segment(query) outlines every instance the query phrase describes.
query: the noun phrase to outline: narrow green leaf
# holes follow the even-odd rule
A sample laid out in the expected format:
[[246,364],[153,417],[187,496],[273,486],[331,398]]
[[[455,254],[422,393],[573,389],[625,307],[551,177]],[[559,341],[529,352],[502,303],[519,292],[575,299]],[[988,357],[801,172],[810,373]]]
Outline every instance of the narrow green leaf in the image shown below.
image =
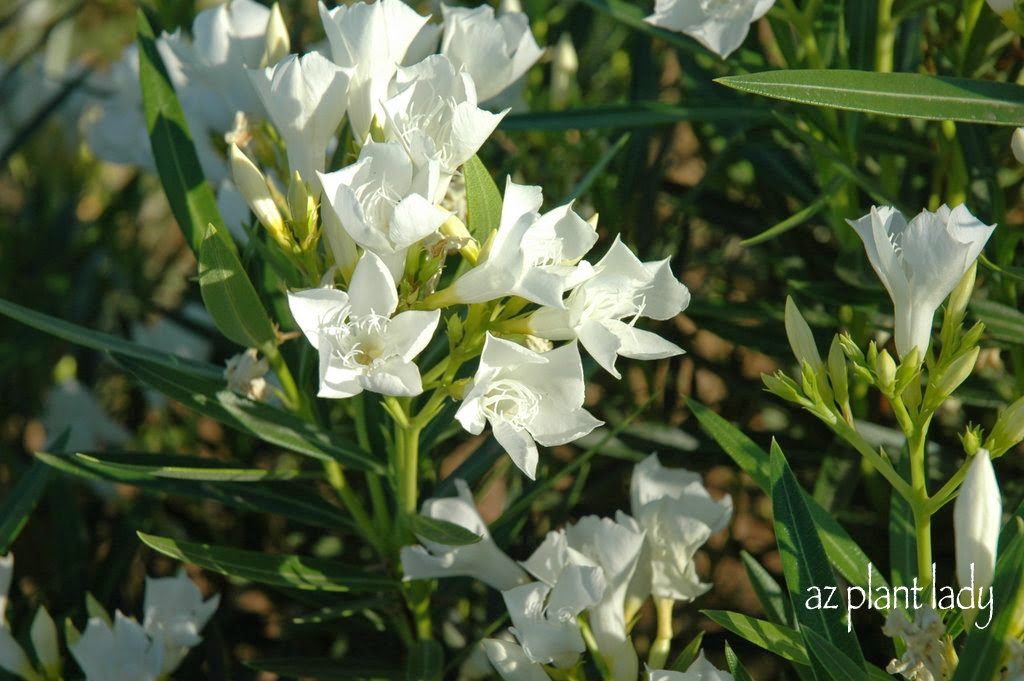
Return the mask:
[[502,208],[502,195],[490,174],[478,157],[474,155],[463,166],[467,206],[467,227],[471,234],[480,241],[484,241],[499,226]]
[[533,112],[507,115],[500,125],[500,129],[512,131],[552,131],[581,129],[640,128],[672,124],[685,121],[734,122],[755,123],[769,121],[770,115],[768,108],[735,103],[680,106],[651,101],[625,104],[551,112]]
[[411,649],[406,674],[406,681],[441,681],[444,667],[444,656],[442,646],[435,640],[425,640],[419,642]]
[[[953,681],[990,681],[999,677],[999,672],[1010,639],[1019,637],[1021,633],[1021,624],[1024,620],[1024,534],[1018,534],[1014,540],[1002,553],[997,564],[992,593],[993,620],[989,626],[982,629],[977,622],[967,627],[968,634]],[[987,617],[987,612],[981,612],[980,616]]]
[[264,307],[235,250],[227,246],[218,236],[218,229],[210,224],[200,247],[198,276],[202,298],[206,307],[218,328],[229,340],[244,347],[259,347],[276,342],[274,326]]
[[800,632],[806,642],[806,648],[818,664],[820,668],[828,670],[829,681],[864,681],[865,671],[863,664],[859,666],[827,639],[817,633],[811,627],[802,627]]
[[354,527],[353,521],[338,508],[321,498],[314,489],[290,482],[268,482],[258,485],[248,483],[218,482],[153,478],[107,466],[96,466],[81,458],[36,451],[35,456],[45,464],[63,473],[87,480],[108,480],[137,487],[147,494],[177,496],[204,501],[211,500],[243,511],[276,515],[309,525],[333,529]]
[[1024,87],[1011,83],[954,78],[913,73],[880,73],[852,70],[823,70],[802,69],[763,72],[719,78],[716,82],[737,90],[782,100],[825,107],[904,117],[1016,126],[1024,126]]
[[45,491],[50,474],[50,468],[41,462],[35,461],[19,479],[0,506],[0,556],[7,553],[23,528]]
[[274,555],[253,551],[181,541],[138,532],[138,536],[143,543],[162,554],[224,575],[265,584],[294,589],[337,592],[394,590],[398,588],[397,583],[387,577],[364,574],[360,569],[331,561],[294,555]]
[[763,566],[750,553],[741,550],[741,558],[752,586],[769,620],[776,624],[787,626],[793,626],[791,614],[788,608],[787,597],[779,585]]
[[0,299],[0,313],[6,316],[36,329],[81,346],[103,352],[114,352],[127,357],[137,358],[161,366],[174,368],[180,371],[208,378],[223,378],[223,369],[207,363],[193,360],[162,352],[101,332],[86,328],[5,300]]
[[687,670],[693,663],[699,655],[705,632],[700,630],[679,654],[668,668],[670,670],[683,672]]
[[[845,601],[842,597],[807,503],[807,496],[793,474],[781,450],[773,439],[770,456],[772,481],[771,492],[775,531],[787,585],[801,632],[811,628],[864,668],[864,658],[856,637],[847,630]],[[817,607],[810,605],[814,588],[824,595]],[[826,610],[829,599],[838,607],[835,611]],[[833,598],[824,590],[834,588]]]
[[802,639],[796,630],[735,612],[715,610],[702,610],[703,614],[716,623],[752,643],[778,656],[800,665],[809,665],[810,661]]
[[594,182],[602,175],[609,164],[626,146],[631,136],[631,132],[625,132],[606,150],[598,160],[577,183],[570,194],[560,203],[564,204],[575,200],[589,191]]
[[844,186],[845,178],[836,176],[815,200],[796,213],[755,236],[741,241],[742,246],[751,246],[766,242],[806,222],[827,206],[832,197]]
[[75,453],[75,457],[98,471],[105,471],[115,475],[120,474],[128,478],[166,478],[182,480],[196,480],[220,482],[254,482],[292,480],[303,475],[297,471],[276,471],[261,469],[224,466],[221,462],[189,456],[126,452],[101,452],[97,453]]
[[727,641],[726,640],[724,648],[725,655],[728,667],[735,681],[754,681]]
[[226,390],[222,379],[216,380],[197,376],[139,358],[113,353],[114,360],[140,381],[201,414],[211,417],[235,429],[287,449],[322,460],[334,460],[356,469],[384,473],[383,463],[351,443],[325,432],[316,426],[278,408],[251,400]]
[[398,681],[404,678],[402,671],[382,661],[357,661],[346,659],[288,657],[290,658],[263,658],[244,662],[247,666],[258,671],[269,672],[287,678],[315,679],[319,681]]
[[477,543],[481,541],[482,537],[461,526],[445,520],[418,515],[410,516],[410,527],[414,534],[421,539],[443,545],[450,546],[463,546]]
[[205,179],[184,113],[159,52],[153,31],[143,11],[139,8],[137,15],[139,70],[143,109],[157,170],[173,213],[189,245],[198,256],[207,224],[214,224],[227,247],[235,249],[224,227],[213,192]]
[[[835,518],[800,487],[805,502],[812,516],[821,541],[831,562],[845,579],[854,585],[867,589],[867,566],[871,566],[873,585],[888,586],[884,576]],[[695,400],[688,398],[687,403],[704,430],[755,482],[764,492],[770,492],[769,455],[734,426]]]
[[846,0],[845,7],[845,32],[849,39],[848,57],[849,65],[856,69],[873,70],[876,56],[877,21],[878,0]]
[[992,300],[976,299],[969,304],[970,311],[985,324],[987,333],[996,339],[1003,342],[1017,345],[1024,344],[1024,313],[1014,308]]

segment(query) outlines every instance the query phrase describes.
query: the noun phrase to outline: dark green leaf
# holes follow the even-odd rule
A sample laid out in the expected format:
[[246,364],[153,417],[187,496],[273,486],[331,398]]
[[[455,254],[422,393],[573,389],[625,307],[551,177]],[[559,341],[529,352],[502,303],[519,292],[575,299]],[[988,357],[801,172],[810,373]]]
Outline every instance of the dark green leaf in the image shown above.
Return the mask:
[[724,650],[726,659],[729,670],[735,681],[754,681],[749,673],[745,668],[727,641],[726,640]]
[[750,581],[769,620],[776,624],[787,626],[793,626],[791,614],[789,610],[786,596],[779,585],[768,572],[752,555],[745,551],[741,551],[741,558]]
[[220,462],[191,456],[125,452],[99,452],[97,453],[76,453],[74,456],[95,470],[108,472],[113,475],[122,474],[126,479],[139,478],[167,478],[185,480],[197,480],[221,482],[252,482],[290,480],[300,476],[299,471],[274,471],[270,470],[227,466]]
[[294,589],[339,592],[395,590],[398,583],[387,577],[366,574],[359,569],[331,561],[294,555],[275,555],[253,551],[181,541],[138,532],[139,538],[148,546],[165,555],[224,575],[265,584]]
[[0,313],[36,329],[84,347],[103,352],[115,352],[123,356],[141,359],[150,363],[207,378],[222,379],[223,369],[210,364],[193,360],[162,352],[104,333],[86,328],[2,299],[0,299]]
[[[868,557],[833,516],[801,489],[804,499],[816,525],[820,540],[833,564],[843,577],[852,584],[867,588],[867,566],[871,566],[873,573],[873,584],[888,587],[883,575],[873,564]],[[688,398],[687,403],[705,431],[754,481],[765,493],[771,490],[768,454],[734,426],[695,400]]]
[[30,515],[45,492],[51,469],[41,462],[35,460],[18,480],[14,487],[7,495],[0,507],[0,556],[6,554],[28,520]]
[[441,681],[444,665],[444,656],[442,646],[435,640],[425,640],[419,642],[411,649],[406,674],[406,681]]
[[482,537],[461,526],[445,520],[418,515],[410,516],[410,526],[414,534],[422,540],[428,541],[447,546],[460,546],[474,544],[481,541]]
[[213,192],[205,179],[185,116],[159,52],[153,31],[143,11],[139,9],[137,13],[139,68],[143,109],[157,170],[173,213],[191,248],[198,256],[207,225],[214,224],[227,247],[234,249],[233,243],[228,236],[219,213]]
[[647,14],[639,6],[620,0],[581,0],[587,5],[596,11],[608,16],[616,22],[635,30],[661,39],[676,48],[695,54],[707,55],[711,53],[694,40],[680,33],[669,31],[658,27],[643,20]]
[[865,669],[863,665],[857,665],[845,654],[833,645],[829,640],[818,634],[811,627],[803,627],[800,632],[805,641],[807,650],[817,663],[820,669],[827,669],[829,681],[864,681]]
[[384,468],[381,462],[352,443],[331,435],[293,415],[280,409],[251,400],[226,390],[222,379],[216,380],[196,376],[135,357],[128,357],[115,353],[114,358],[123,367],[141,381],[186,406],[236,429],[281,447],[323,460],[334,460],[353,468],[384,473]]
[[220,482],[216,484],[207,481],[193,480],[157,479],[108,466],[97,467],[78,457],[37,452],[36,457],[48,465],[64,473],[88,480],[107,480],[135,486],[149,494],[179,496],[200,500],[211,500],[244,511],[277,515],[310,525],[332,529],[354,526],[352,520],[337,507],[323,500],[312,488],[289,482],[277,482],[255,485],[248,483]]
[[296,658],[263,658],[245,662],[246,666],[259,671],[264,671],[293,679],[315,679],[319,681],[398,681],[404,678],[401,670],[381,661],[356,661],[347,659],[313,658]]
[[852,659],[863,669],[864,659],[856,637],[847,630],[845,601],[838,592],[831,600],[839,607],[833,611],[810,605],[815,589],[826,595],[818,605],[825,606],[829,598],[825,589],[832,588],[839,592],[839,585],[832,570],[807,503],[807,496],[791,471],[780,448],[773,440],[770,455],[772,481],[771,492],[775,532],[782,560],[783,570],[796,618],[801,630],[812,629]]
[[803,641],[796,630],[735,612],[714,610],[701,611],[710,619],[748,641],[774,654],[800,665],[809,665],[810,663]]
[[502,196],[492,177],[478,157],[474,155],[463,166],[467,206],[467,227],[471,234],[479,240],[483,241],[499,226],[502,208]]
[[771,117],[766,108],[739,104],[706,104],[694,106],[680,106],[656,102],[634,102],[628,105],[617,105],[552,112],[534,112],[508,115],[499,126],[504,130],[536,130],[549,131],[573,129],[638,128],[672,124],[685,121],[736,122],[765,122]]
[[771,71],[720,78],[716,82],[741,91],[793,102],[893,116],[1017,126],[1024,126],[1024,87],[1011,83],[954,78],[911,73],[878,73],[866,71],[802,69]]
[[668,669],[681,672],[687,670],[697,658],[699,654],[705,632],[700,630],[679,654],[668,668]]
[[198,276],[202,298],[206,307],[218,328],[229,340],[244,347],[259,347],[276,342],[274,326],[241,263],[235,249],[228,247],[218,235],[218,229],[210,225],[200,247]]
[[998,340],[1017,345],[1024,344],[1024,313],[1014,308],[995,301],[982,299],[976,299],[971,301],[969,308],[976,317],[985,324],[987,333]]
[[[889,544],[891,580],[894,587],[911,585],[917,572],[916,537],[912,510],[909,503],[896,491],[892,490],[890,496],[889,529]],[[908,479],[910,475],[909,457],[905,449],[896,463],[896,470],[904,479]]]

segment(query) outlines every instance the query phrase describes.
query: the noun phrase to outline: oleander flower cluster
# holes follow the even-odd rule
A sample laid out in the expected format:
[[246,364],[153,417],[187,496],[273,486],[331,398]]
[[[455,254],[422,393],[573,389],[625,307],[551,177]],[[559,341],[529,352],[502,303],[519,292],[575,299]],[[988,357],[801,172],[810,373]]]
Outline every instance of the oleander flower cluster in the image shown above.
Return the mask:
[[[199,589],[182,569],[174,577],[146,579],[142,623],[117,609],[113,618],[89,595],[86,604],[89,616],[84,630],[79,631],[69,619],[65,624],[65,643],[86,681],[156,681],[168,678],[182,663],[190,650],[203,641],[200,633],[219,605],[219,594],[204,600]],[[14,555],[0,556],[0,668],[25,681],[56,681],[63,678],[64,666],[56,624],[44,605],[39,607],[29,627],[32,657],[16,639],[5,615],[14,571]]]
[[[457,480],[458,497],[426,500],[420,513],[426,517],[452,522],[482,537],[478,543],[449,547],[424,539],[422,545],[403,548],[401,558],[406,580],[469,576],[501,591],[511,620],[510,638],[487,639],[482,646],[493,666],[505,681],[530,681],[557,678],[578,667],[587,648],[583,626],[592,639],[592,653],[614,681],[635,681],[641,667],[629,633],[637,613],[647,598],[653,598],[658,610],[660,632],[666,624],[671,638],[671,613],[674,602],[689,603],[711,588],[697,575],[695,554],[713,534],[726,528],[732,516],[732,498],[712,499],[698,474],[679,468],[665,468],[654,453],[634,467],[630,489],[631,513],[617,512],[614,518],[587,516],[563,528],[549,532],[539,547],[525,561],[515,562],[496,545],[479,513],[467,484]],[[664,666],[668,641],[658,638],[647,661],[651,668]],[[732,678],[714,669],[719,676],[701,676],[711,666],[701,657],[689,672],[699,678]],[[694,678],[678,672],[648,670],[651,679]]]

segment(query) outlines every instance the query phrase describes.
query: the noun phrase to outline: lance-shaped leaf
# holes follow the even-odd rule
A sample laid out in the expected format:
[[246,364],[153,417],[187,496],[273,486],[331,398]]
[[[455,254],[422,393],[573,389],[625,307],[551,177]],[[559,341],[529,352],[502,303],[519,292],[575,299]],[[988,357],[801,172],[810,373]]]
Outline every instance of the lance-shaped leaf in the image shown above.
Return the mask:
[[200,247],[199,258],[199,283],[204,304],[220,331],[230,340],[244,347],[261,347],[275,342],[275,329],[235,250],[218,237],[221,230],[210,224]]
[[483,540],[481,536],[457,524],[438,518],[434,518],[421,515],[414,515],[409,517],[410,526],[416,536],[424,540],[447,546],[463,546],[477,543]]
[[500,192],[493,179],[478,157],[474,155],[464,164],[462,169],[465,183],[468,229],[477,239],[484,240],[494,231],[498,229],[502,208],[502,200]]
[[211,223],[219,228],[220,238],[228,248],[235,249],[223,225],[212,189],[205,179],[182,107],[158,50],[153,30],[142,9],[138,9],[137,16],[139,71],[144,117],[149,135],[156,166],[173,214],[192,250],[198,255],[206,226]]
[[912,73],[878,73],[866,71],[801,69],[770,71],[720,78],[715,81],[736,90],[783,100],[825,107],[903,117],[1015,126],[1024,126],[1024,87],[1011,83],[955,78]]
[[[51,470],[43,463],[35,461],[20,477],[14,487],[7,495],[0,507],[0,556],[6,554],[28,520],[30,515],[45,491]],[[0,619],[4,614],[0,613]]]
[[[796,479],[777,443],[773,441],[770,454],[771,494],[775,531],[787,586],[793,603],[795,617],[801,632],[809,628],[831,643],[864,672],[865,662],[857,639],[848,629],[843,616],[844,602],[840,597],[840,610],[835,613],[810,605],[810,597],[814,588],[822,589],[838,584],[818,535],[818,531],[805,499],[806,495]],[[812,667],[819,678],[827,679],[826,667],[812,657]]]
[[228,576],[270,585],[294,589],[337,592],[394,590],[399,586],[397,582],[387,577],[367,574],[356,568],[332,561],[294,555],[276,555],[227,547],[181,541],[138,532],[142,542],[162,554]]

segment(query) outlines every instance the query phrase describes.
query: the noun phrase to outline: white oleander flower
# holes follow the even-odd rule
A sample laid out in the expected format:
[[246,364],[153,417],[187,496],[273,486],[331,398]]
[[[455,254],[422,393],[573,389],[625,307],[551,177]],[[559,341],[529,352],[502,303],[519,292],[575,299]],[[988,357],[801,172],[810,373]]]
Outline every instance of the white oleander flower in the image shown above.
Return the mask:
[[366,390],[386,395],[412,396],[423,391],[419,369],[412,360],[428,345],[439,321],[439,311],[406,311],[392,317],[399,302],[394,279],[379,257],[367,250],[356,266],[347,292],[329,288],[310,289],[288,294],[290,310],[301,330],[320,355],[320,398],[347,398]]
[[120,424],[112,419],[88,387],[82,385],[76,378],[69,378],[47,392],[44,403],[42,422],[48,437],[54,438],[67,431],[68,439],[64,446],[69,450],[88,452],[108,446],[122,445],[131,439],[131,433]]
[[900,658],[891,660],[885,670],[891,674],[899,674],[912,681],[944,681],[951,678],[954,665],[948,657],[945,644],[942,640],[946,634],[945,628],[939,615],[930,608],[915,610],[915,618],[912,623],[903,611],[896,609],[890,611],[882,630],[885,635],[891,638],[898,637],[903,640],[906,650]]
[[448,57],[456,68],[464,67],[475,83],[479,100],[484,103],[498,96],[527,72],[543,54],[530,29],[529,18],[523,12],[501,13],[496,17],[493,8],[487,5],[471,8],[442,5],[444,32],[441,44],[441,53]]
[[290,55],[270,68],[248,71],[251,82],[262,101],[272,122],[284,139],[291,173],[298,172],[301,178],[315,189],[319,189],[317,174],[325,169],[327,149],[346,113],[350,73],[316,52],[312,52],[302,56]]
[[689,291],[671,272],[668,260],[643,263],[617,237],[608,252],[593,268],[593,275],[586,279],[569,294],[563,308],[545,307],[532,314],[528,322],[531,333],[552,340],[567,340],[577,338],[599,365],[616,377],[622,377],[614,365],[618,355],[636,359],[658,359],[683,353],[679,347],[653,333],[635,328],[635,322],[641,316],[658,320],[670,319],[686,308],[690,300]]
[[323,3],[319,2],[319,11],[330,46],[333,61],[342,67],[351,68],[348,110],[353,136],[358,143],[363,143],[370,132],[374,117],[379,125],[383,125],[384,115],[382,103],[389,95],[389,86],[412,43],[429,18],[420,15],[399,0],[379,0],[369,4],[361,2],[328,10]]
[[484,639],[483,645],[488,658],[495,669],[504,681],[551,681],[550,677],[539,663],[532,662],[520,646],[512,642],[498,639]]
[[[0,668],[26,681],[44,681],[44,677],[34,668],[27,654],[14,637],[5,616],[10,586],[13,578],[14,560],[13,554],[0,556]],[[32,641],[35,645],[35,635]]]
[[388,265],[396,279],[400,279],[405,263],[405,253],[409,247],[438,230],[449,214],[435,206],[429,198],[435,193],[439,177],[438,165],[431,164],[417,171],[400,145],[393,143],[368,143],[362,147],[357,162],[338,171],[319,175],[324,191],[323,215],[337,219],[334,223],[325,218],[325,231],[338,259],[335,240],[342,236],[335,233],[339,225],[355,243],[381,257]]
[[1000,491],[988,450],[981,448],[975,454],[962,484],[954,506],[955,547],[957,576],[961,586],[972,586],[976,589],[983,589],[992,585],[995,569],[997,545],[1002,521],[1002,507]]
[[537,353],[515,343],[494,337],[488,332],[476,374],[466,389],[464,400],[455,416],[467,431],[478,435],[489,422],[496,439],[516,464],[529,478],[534,479],[538,457],[536,442],[546,446],[565,444],[585,435],[602,423],[582,408],[585,390],[581,360],[575,342],[543,354]]
[[472,303],[485,302],[508,296],[519,296],[541,305],[563,308],[563,293],[592,272],[588,264],[576,265],[598,240],[596,229],[573,211],[571,202],[541,215],[542,193],[540,187],[516,184],[507,178],[499,227],[477,266],[452,283],[451,292],[460,302]]
[[272,14],[271,10],[253,0],[232,0],[199,13],[194,20],[190,40],[179,30],[167,38],[190,82],[203,84],[205,91],[204,109],[207,120],[214,129],[225,131],[230,129],[236,112],[241,111],[251,116],[261,117],[264,110],[254,89],[244,75],[247,68],[254,69],[262,66]]
[[69,644],[68,648],[84,673],[87,681],[156,681],[163,677],[163,657],[164,645],[158,636],[153,639],[139,623],[117,611],[112,627],[99,617],[90,618],[86,628],[77,641]]
[[683,672],[663,670],[649,670],[647,681],[733,681],[734,677],[730,674],[715,667],[705,658],[702,650],[695,661]]
[[657,0],[654,13],[646,18],[647,22],[665,29],[683,33],[695,39],[708,49],[723,58],[727,57],[741,45],[748,34],[750,25],[765,15],[776,0]]
[[537,663],[550,664],[558,668],[573,667],[586,648],[576,617],[584,610],[598,602],[604,589],[603,577],[599,568],[572,564],[564,570],[554,587],[542,582],[534,582],[501,592],[512,621],[511,633],[516,637],[528,659]]
[[146,632],[156,641],[162,641],[163,646],[162,661],[162,674],[169,674],[177,668],[190,649],[203,641],[200,632],[216,611],[220,601],[218,594],[204,601],[199,589],[181,568],[174,577],[160,578],[146,578],[143,626]]
[[392,96],[383,103],[385,115],[384,131],[387,140],[399,142],[409,155],[418,170],[435,162],[439,166],[440,180],[434,195],[426,197],[436,203],[442,202],[452,177],[460,166],[472,157],[496,128],[506,112],[495,114],[477,107],[476,86],[467,71],[456,69],[448,58],[442,55],[432,55],[417,64],[399,69],[391,88]]
[[981,223],[962,205],[952,209],[944,205],[935,212],[924,210],[908,223],[903,215],[892,207],[872,207],[869,214],[855,221],[848,221],[863,241],[869,260],[892,299],[895,311],[895,343],[900,356],[905,357],[916,346],[923,357],[928,350],[934,315],[938,308],[979,256],[996,226]]
[[622,515],[618,517],[619,523],[626,524],[635,519],[635,529],[645,532],[644,550],[629,589],[629,596],[633,603],[642,602],[648,595],[686,602],[694,599],[706,592],[712,585],[700,582],[693,559],[696,552],[712,534],[726,528],[732,514],[732,500],[728,495],[718,502],[712,499],[704,486],[700,475],[684,469],[665,468],[654,453],[634,467],[631,485],[631,504],[632,518]]
[[244,352],[235,355],[227,360],[224,373],[229,389],[236,393],[243,395],[255,401],[266,401],[270,396],[270,385],[266,378],[269,368],[269,364],[266,358],[259,358],[257,348],[250,348]]
[[423,504],[421,515],[454,523],[482,537],[478,543],[461,546],[447,546],[421,538],[422,546],[406,546],[401,549],[401,559],[405,579],[429,579],[445,577],[466,576],[472,577],[498,590],[510,589],[527,581],[528,577],[521,567],[496,545],[478,511],[471,491],[465,481],[458,479],[454,481],[459,496],[454,497],[429,499]]

